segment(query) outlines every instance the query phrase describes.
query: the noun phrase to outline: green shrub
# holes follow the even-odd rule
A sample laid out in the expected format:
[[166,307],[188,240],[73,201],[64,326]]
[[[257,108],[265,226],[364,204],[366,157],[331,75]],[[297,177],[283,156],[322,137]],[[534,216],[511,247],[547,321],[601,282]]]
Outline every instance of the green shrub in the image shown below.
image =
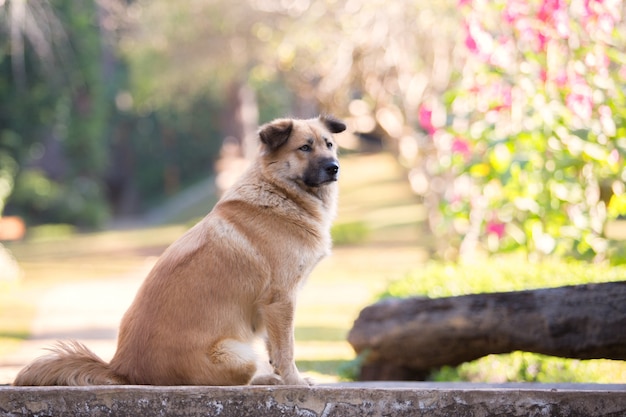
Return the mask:
[[462,381],[496,383],[513,382],[567,383],[623,383],[626,379],[626,362],[620,361],[600,359],[596,360],[584,360],[561,358],[526,352],[517,351],[507,354],[489,355],[482,358],[453,367],[446,366],[432,373],[429,379],[436,381]]
[[98,228],[105,224],[110,215],[108,204],[104,197],[101,184],[97,181],[86,177],[79,177],[63,182],[55,181],[47,177],[43,171],[35,169],[28,169],[23,171],[18,178],[10,201],[20,215],[25,218],[29,225],[37,225],[49,223],[67,223],[89,228]]
[[366,349],[353,359],[349,361],[346,361],[341,365],[337,368],[338,375],[341,380],[346,380],[350,381],[358,379],[360,371],[365,359],[369,355],[369,350]]

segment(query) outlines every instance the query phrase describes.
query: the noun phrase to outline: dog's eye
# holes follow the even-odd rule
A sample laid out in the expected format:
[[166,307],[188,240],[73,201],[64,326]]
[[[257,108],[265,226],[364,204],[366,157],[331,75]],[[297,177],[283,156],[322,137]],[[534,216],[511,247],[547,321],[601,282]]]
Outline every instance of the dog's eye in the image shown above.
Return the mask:
[[328,149],[332,149],[333,147],[333,143],[331,142],[327,142],[326,145]]
[[312,150],[311,146],[307,144],[308,145],[304,145],[299,148],[299,150],[306,152],[308,152]]

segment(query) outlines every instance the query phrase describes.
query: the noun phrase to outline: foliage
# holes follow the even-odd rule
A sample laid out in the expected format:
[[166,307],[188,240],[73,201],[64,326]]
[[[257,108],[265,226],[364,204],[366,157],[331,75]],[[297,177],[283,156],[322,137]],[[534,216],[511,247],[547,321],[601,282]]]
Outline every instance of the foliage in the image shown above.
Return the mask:
[[466,61],[460,70],[458,84],[439,102],[425,103],[420,110],[421,127],[430,135],[437,162],[426,166],[432,181],[430,190],[439,197],[435,202],[441,214],[431,229],[442,239],[449,240],[462,254],[470,254],[478,246],[494,252],[523,248],[528,254],[540,256],[549,254],[572,255],[580,258],[600,260],[607,257],[609,243],[605,235],[606,222],[624,213],[626,171],[624,160],[626,153],[626,97],[623,87],[626,80],[626,41],[624,37],[623,4],[617,1],[509,0],[463,0],[458,3],[464,15]]
[[370,351],[366,349],[358,355],[353,359],[349,361],[345,361],[337,370],[338,376],[343,380],[352,381],[358,379],[361,367],[362,367],[366,359],[370,353]]
[[129,111],[116,114],[112,117],[111,149],[120,156],[115,163],[118,169],[108,175],[112,183],[119,184],[129,181],[141,202],[138,207],[143,210],[150,204],[176,192],[182,188],[210,175],[213,168],[214,160],[220,145],[218,124],[219,104],[211,97],[196,97],[184,106],[165,105],[161,108],[146,112]]
[[36,169],[22,169],[19,176],[14,190],[9,201],[12,206],[20,207],[20,214],[32,223],[44,223],[48,222],[57,223],[71,223],[86,226],[95,226],[103,224],[107,217],[106,206],[103,202],[102,190],[95,181],[83,176],[74,176],[66,182],[59,182],[49,178],[43,171]]
[[[101,45],[96,22],[96,7],[94,3],[63,0],[32,2],[12,0],[0,3],[0,33],[5,36],[0,36],[0,213],[4,208],[4,203],[16,187],[22,195],[12,206],[25,203],[34,218],[39,218],[41,207],[62,203],[71,206],[66,216],[75,223],[92,226],[101,224],[107,215],[101,180],[107,157],[107,153],[102,133],[106,115],[99,63]],[[42,177],[41,171],[26,168],[37,166],[51,143],[62,144],[64,158],[56,161],[56,175]]]
[[560,358],[526,352],[515,351],[509,354],[490,355],[455,367],[445,367],[432,373],[428,379],[436,381],[464,381],[494,383],[517,382],[561,383],[623,383],[626,379],[626,363],[622,361],[608,360],[579,360]]
[[79,2],[75,0],[46,0],[39,2],[10,0],[0,3],[0,31],[4,36],[0,36],[0,210],[24,217],[29,226],[44,223],[68,223],[89,228],[102,226],[111,214],[129,214],[210,174],[220,143],[220,104],[215,97],[191,94],[188,100],[170,100],[157,109],[139,108],[130,92],[128,66],[117,57],[116,26],[121,24],[112,7],[118,3]]

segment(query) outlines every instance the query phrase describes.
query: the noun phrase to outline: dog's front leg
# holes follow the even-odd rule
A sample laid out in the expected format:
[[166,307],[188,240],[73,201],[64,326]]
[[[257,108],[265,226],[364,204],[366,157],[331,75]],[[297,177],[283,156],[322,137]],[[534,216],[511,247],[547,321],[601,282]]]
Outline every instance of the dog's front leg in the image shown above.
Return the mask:
[[267,331],[267,345],[271,362],[276,372],[281,378],[286,385],[309,385],[308,381],[300,376],[299,372],[295,364],[294,355],[294,336],[293,332],[294,324],[295,302],[292,297],[286,296],[267,305],[263,308],[264,321]]

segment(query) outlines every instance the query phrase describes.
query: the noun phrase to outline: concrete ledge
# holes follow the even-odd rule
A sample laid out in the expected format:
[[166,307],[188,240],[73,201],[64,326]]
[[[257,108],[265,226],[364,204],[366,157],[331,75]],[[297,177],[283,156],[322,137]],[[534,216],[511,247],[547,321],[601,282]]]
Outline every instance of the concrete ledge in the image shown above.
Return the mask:
[[554,385],[517,384],[513,386],[497,386],[464,384],[402,383],[398,384],[380,383],[322,385],[310,388],[288,387],[161,387],[139,386],[53,387],[0,387],[0,416],[221,416],[225,417],[302,416],[313,417],[348,416],[501,416],[560,416],[577,417],[626,415],[626,385]]

